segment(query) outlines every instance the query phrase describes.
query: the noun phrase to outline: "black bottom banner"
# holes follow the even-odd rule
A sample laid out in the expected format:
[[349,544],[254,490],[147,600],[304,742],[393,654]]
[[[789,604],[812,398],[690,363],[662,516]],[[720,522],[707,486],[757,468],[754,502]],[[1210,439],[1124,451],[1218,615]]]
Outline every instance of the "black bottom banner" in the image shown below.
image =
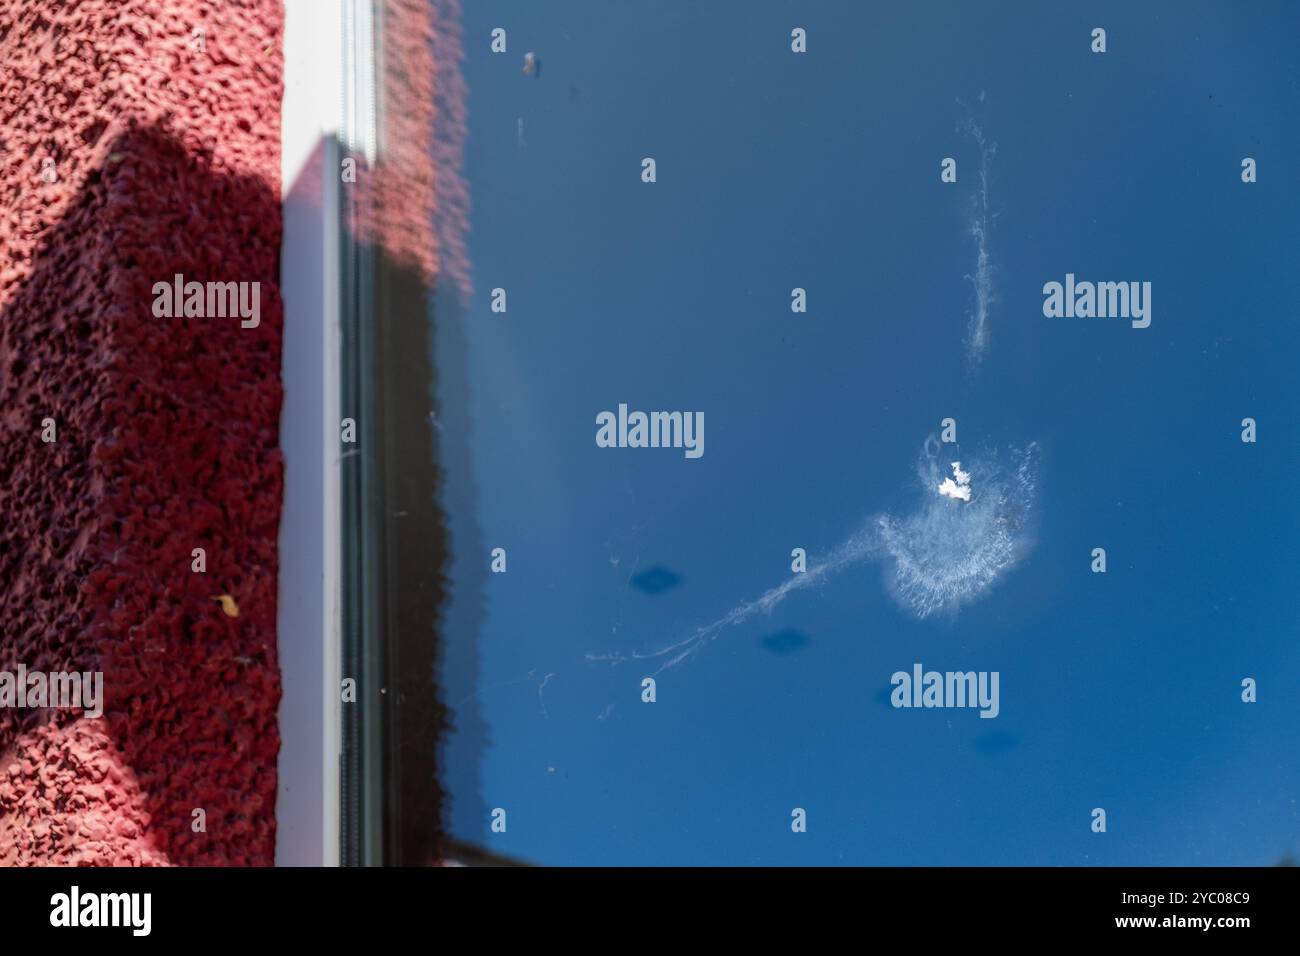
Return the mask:
[[927,940],[954,934],[987,940],[1106,935],[1185,939],[1193,935],[1227,942],[1261,930],[1275,934],[1293,929],[1300,897],[1300,869],[1254,869],[555,869],[466,867],[418,869],[157,869],[153,870],[35,869],[0,871],[8,939],[76,934],[126,942],[161,940],[169,943],[284,940],[333,944],[403,933],[458,933],[476,929],[495,935],[517,931],[531,940],[611,939],[601,932],[608,927],[623,938],[657,934],[684,921],[723,933],[731,942],[751,931],[771,943],[772,935],[869,931],[896,932],[923,927]]

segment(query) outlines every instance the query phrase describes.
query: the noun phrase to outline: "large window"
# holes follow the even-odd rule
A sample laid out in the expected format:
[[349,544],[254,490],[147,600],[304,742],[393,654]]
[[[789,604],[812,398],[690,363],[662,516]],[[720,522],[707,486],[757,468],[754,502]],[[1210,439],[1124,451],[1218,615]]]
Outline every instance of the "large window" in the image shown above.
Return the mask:
[[1276,120],[1295,111],[1293,32],[1223,7],[1167,18],[1168,4],[1111,11],[1105,52],[1078,18],[1053,7],[946,5],[941,16],[877,4],[392,3],[374,7],[373,155],[350,143],[359,171],[348,198],[343,413],[358,425],[345,470],[345,675],[359,680],[359,704],[344,711],[344,859],[352,863],[510,860],[547,864],[1264,864],[1295,852],[1299,732],[1287,690],[1296,675],[1294,369],[1300,287],[1291,264],[1300,200],[1285,171],[1296,137]]

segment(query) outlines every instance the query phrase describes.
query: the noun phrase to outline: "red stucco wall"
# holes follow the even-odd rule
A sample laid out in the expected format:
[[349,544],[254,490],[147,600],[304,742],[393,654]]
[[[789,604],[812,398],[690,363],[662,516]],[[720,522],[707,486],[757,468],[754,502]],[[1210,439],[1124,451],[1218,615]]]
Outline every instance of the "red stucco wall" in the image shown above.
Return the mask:
[[[0,578],[0,670],[104,671],[106,712],[98,721],[67,710],[0,709],[0,864],[270,864],[273,858],[279,680],[276,659],[276,541],[281,484],[278,438],[281,313],[277,281],[280,234],[279,129],[282,13],[279,0],[68,0],[10,0],[0,6]],[[261,325],[243,330],[237,318],[154,319],[152,285],[177,273],[188,279],[261,283]],[[41,443],[41,420],[57,422],[57,444]],[[206,549],[207,573],[191,571],[191,550]],[[207,833],[192,831],[193,810],[205,810]],[[40,178],[45,158],[54,159],[57,182]],[[220,594],[233,595],[239,616],[224,613]],[[203,28],[204,51],[196,50],[195,27]]]

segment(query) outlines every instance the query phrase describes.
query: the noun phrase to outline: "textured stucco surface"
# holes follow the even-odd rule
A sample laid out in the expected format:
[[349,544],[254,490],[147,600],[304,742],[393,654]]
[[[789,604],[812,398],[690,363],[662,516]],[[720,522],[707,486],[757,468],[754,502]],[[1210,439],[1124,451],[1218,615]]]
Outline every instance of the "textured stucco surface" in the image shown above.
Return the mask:
[[[276,541],[281,485],[278,441],[281,311],[277,283],[280,236],[279,129],[282,13],[278,0],[109,0],[60,3],[10,0],[0,10],[0,387],[0,670],[104,671],[106,709],[102,720],[63,710],[0,709],[0,864],[268,864],[273,860],[278,678],[275,635]],[[154,319],[152,285],[177,273],[193,280],[260,282],[261,325],[243,330],[237,318]],[[207,573],[191,572],[191,550],[206,549]],[[57,444],[41,443],[41,422],[57,421]],[[207,833],[191,832],[195,808],[206,811]],[[227,616],[216,595],[233,595],[239,616]],[[46,158],[54,160],[55,183],[40,177]]]

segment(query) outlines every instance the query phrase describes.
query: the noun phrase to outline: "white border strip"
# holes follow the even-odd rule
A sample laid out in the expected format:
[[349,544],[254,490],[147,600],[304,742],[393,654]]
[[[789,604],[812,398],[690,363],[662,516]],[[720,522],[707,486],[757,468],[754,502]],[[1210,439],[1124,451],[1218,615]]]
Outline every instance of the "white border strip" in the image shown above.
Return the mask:
[[281,270],[284,319],[282,378],[284,389],[280,439],[284,460],[284,494],[279,541],[278,644],[282,686],[278,768],[276,865],[338,866],[339,862],[340,661],[339,254],[339,129],[344,100],[343,0],[284,0],[285,91],[282,107],[283,236]]

